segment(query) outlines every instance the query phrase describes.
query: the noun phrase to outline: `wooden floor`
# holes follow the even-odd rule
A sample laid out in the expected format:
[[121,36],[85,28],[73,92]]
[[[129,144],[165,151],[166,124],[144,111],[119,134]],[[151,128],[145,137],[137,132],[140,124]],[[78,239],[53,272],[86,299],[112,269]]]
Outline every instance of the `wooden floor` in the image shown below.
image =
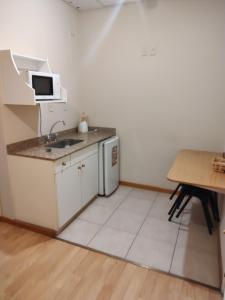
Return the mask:
[[42,300],[43,299],[49,300],[54,299],[64,300],[68,299],[91,300],[154,300],[190,300],[194,299],[199,300],[215,300],[222,299],[221,295],[215,291],[199,285],[187,282],[184,280],[133,265],[120,260],[90,251],[22,229],[0,222],[0,299]]

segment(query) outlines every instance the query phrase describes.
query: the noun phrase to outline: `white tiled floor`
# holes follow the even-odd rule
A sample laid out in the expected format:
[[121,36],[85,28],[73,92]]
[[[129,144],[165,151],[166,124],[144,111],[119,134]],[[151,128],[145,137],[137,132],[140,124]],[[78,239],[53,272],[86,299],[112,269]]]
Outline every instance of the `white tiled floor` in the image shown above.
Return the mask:
[[[175,250],[174,257],[171,268],[171,273],[196,280],[212,286],[219,287],[219,278],[218,257],[216,252],[216,248],[212,246],[218,245],[214,236],[207,236],[208,239],[205,239],[207,232],[205,234],[205,227],[199,230],[195,227],[195,232],[193,231],[189,232],[181,230],[179,232],[177,243]],[[192,233],[196,236],[192,239]]]
[[109,218],[112,214],[116,208],[108,206],[104,206],[97,204],[94,203],[86,209],[79,217],[79,219],[88,221],[89,222],[97,224],[104,224]]
[[89,246],[93,248],[113,255],[121,257],[125,257],[125,256],[131,245],[135,237],[135,235],[127,232],[118,230],[105,226],[100,231],[90,243]]
[[150,239],[143,236],[138,235],[135,240],[131,248],[128,253],[127,258],[132,261],[139,263],[146,266],[150,266],[164,271],[169,272],[172,258],[174,249],[174,245],[158,239],[154,239],[152,238]]
[[178,233],[179,225],[171,222],[166,221],[152,217],[148,217],[145,221],[140,231],[139,235],[150,239],[162,241],[173,245],[177,242],[176,241]]
[[114,213],[110,218],[106,224],[106,226],[122,231],[128,232],[132,234],[137,234],[143,222],[143,215],[142,215],[139,213],[133,211],[129,211],[125,209],[119,208]]
[[63,239],[76,243],[84,245],[87,245],[89,242],[100,229],[101,227],[102,226],[92,223],[82,220],[75,220],[71,225],[66,228],[60,236],[62,236]]
[[83,245],[113,255],[127,259],[139,264],[151,267],[204,283],[215,287],[219,287],[218,255],[217,251],[218,247],[217,232],[210,236],[207,231],[204,220],[201,207],[198,200],[194,200],[186,209],[182,215],[177,220],[174,216],[174,222],[168,222],[168,212],[172,204],[167,194],[158,193],[121,186],[110,198],[101,197],[97,198],[82,214],[59,235],[59,238]]

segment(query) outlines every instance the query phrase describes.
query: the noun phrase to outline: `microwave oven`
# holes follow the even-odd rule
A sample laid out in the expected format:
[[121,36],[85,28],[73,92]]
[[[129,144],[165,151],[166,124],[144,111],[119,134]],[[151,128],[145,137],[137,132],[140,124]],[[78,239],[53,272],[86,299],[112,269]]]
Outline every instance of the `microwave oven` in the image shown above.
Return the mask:
[[61,89],[60,78],[59,74],[47,73],[31,71],[28,71],[27,78],[28,84],[34,89],[35,93],[35,99],[38,101],[59,100],[61,100]]

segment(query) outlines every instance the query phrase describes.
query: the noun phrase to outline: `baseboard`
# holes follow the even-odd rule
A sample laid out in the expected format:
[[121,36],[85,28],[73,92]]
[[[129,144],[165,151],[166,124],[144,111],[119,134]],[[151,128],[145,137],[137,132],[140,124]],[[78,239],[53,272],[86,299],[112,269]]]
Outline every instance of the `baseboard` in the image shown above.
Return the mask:
[[40,226],[32,224],[26,222],[13,219],[7,218],[3,216],[0,216],[0,221],[13,225],[17,226],[21,228],[25,229],[38,233],[51,237],[55,237],[56,235],[56,231],[52,229],[47,228]]
[[98,196],[94,196],[90,201],[65,224],[61,227],[58,231],[44,227],[36,225],[22,221],[13,219],[7,218],[3,216],[0,216],[0,221],[25,229],[38,233],[54,238],[60,233],[72,222],[78,217],[78,215],[82,213],[97,197]]
[[158,192],[171,194],[174,191],[171,189],[167,189],[156,186],[147,185],[143,184],[136,183],[124,181],[120,181],[121,186],[122,185],[131,187],[136,188],[148,190],[152,191],[156,191]]

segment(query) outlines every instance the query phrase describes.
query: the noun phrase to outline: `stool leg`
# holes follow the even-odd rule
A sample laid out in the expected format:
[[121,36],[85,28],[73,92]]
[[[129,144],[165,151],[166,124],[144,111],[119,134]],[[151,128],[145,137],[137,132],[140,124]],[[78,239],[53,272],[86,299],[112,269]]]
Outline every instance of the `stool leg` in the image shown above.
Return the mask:
[[182,191],[175,201],[172,206],[168,213],[170,215],[174,209],[176,206],[177,208],[177,204],[180,200],[182,193]]
[[214,198],[214,205],[216,217],[216,221],[219,222],[220,222],[220,217],[218,203],[218,194],[215,192],[213,192]]
[[219,212],[218,205],[217,193],[215,192],[209,192],[209,196],[211,209],[213,214],[213,217],[215,221],[220,222]]
[[173,204],[168,213],[169,216],[173,211],[176,206],[177,206],[177,202],[179,201],[179,197],[178,197]]
[[210,235],[212,234],[212,230],[213,226],[210,215],[208,210],[207,201],[204,199],[200,199],[202,204],[203,209],[206,221],[208,229]]
[[215,196],[213,192],[209,192],[209,197],[208,195],[210,202],[210,204],[214,220],[217,221],[217,213],[215,205],[216,203],[215,204],[216,200],[215,202]]
[[182,212],[189,202],[191,200],[192,196],[190,194],[187,199],[180,209],[176,216],[176,218],[178,218]]
[[169,213],[170,215],[169,219],[167,220],[170,221],[171,221],[173,216],[176,211],[177,207],[179,207],[183,200],[186,195],[187,194],[183,191],[182,191],[177,199],[174,204]]
[[171,201],[179,189],[181,185],[182,184],[178,184],[178,186],[176,188],[173,192],[171,196],[170,195],[170,199]]

